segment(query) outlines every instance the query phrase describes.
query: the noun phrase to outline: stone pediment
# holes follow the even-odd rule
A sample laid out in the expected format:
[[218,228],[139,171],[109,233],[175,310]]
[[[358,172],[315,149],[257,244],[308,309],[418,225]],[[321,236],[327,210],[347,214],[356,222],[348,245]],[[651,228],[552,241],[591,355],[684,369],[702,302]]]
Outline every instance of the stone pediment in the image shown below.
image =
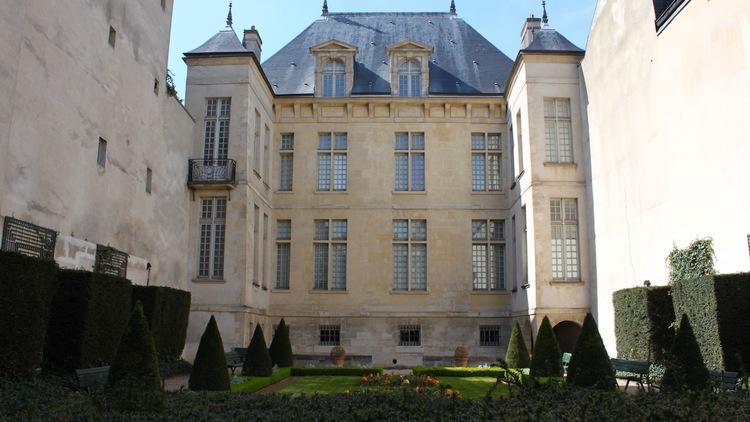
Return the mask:
[[387,47],[387,51],[390,53],[405,52],[416,52],[430,54],[433,52],[433,47],[416,41],[410,40],[406,40],[393,44]]
[[315,45],[310,48],[311,53],[330,52],[348,52],[356,54],[358,50],[358,48],[350,44],[334,39]]

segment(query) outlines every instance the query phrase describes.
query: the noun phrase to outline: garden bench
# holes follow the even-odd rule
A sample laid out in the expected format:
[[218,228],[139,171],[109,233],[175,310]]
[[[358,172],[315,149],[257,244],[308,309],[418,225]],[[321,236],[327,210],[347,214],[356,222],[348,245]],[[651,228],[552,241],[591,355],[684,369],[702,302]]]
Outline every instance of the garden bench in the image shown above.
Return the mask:
[[737,372],[715,371],[710,371],[710,377],[713,388],[716,392],[737,391],[738,387],[738,383],[739,375]]
[[563,368],[567,373],[567,371],[572,355],[571,353],[563,353],[562,358],[562,362]]
[[648,384],[650,369],[650,364],[647,362],[626,360],[624,359],[611,359],[613,369],[614,369],[616,378],[622,380],[626,380],[625,390],[627,390],[630,382],[636,383],[641,391],[645,392],[646,390],[645,385]]
[[243,366],[245,358],[247,352],[247,348],[233,348],[232,351],[226,353],[225,355],[227,363],[227,367],[231,372],[234,376],[235,371]]
[[86,369],[80,369],[76,370],[79,387],[82,389],[88,390],[92,387],[104,386],[108,384],[109,380],[110,366],[104,366],[106,367],[101,367]]

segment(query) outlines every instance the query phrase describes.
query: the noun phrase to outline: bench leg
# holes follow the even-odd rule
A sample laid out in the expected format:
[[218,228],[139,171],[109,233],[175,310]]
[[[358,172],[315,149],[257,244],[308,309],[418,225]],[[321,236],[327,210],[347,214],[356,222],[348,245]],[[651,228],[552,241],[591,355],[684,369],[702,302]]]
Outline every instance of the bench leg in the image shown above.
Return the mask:
[[624,390],[626,393],[630,382],[630,380],[626,380],[626,384],[625,385]]

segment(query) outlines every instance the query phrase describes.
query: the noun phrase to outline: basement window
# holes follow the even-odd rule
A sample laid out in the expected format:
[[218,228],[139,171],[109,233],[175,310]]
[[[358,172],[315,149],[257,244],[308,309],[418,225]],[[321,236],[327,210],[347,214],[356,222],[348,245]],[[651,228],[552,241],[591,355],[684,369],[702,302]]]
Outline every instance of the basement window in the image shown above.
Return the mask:
[[340,346],[340,325],[322,325],[319,327],[320,341],[320,346]]
[[660,33],[680,12],[691,0],[652,0],[655,13],[655,24],[657,33]]
[[111,26],[110,25],[109,33],[109,37],[108,41],[111,47],[114,48],[116,44],[116,40],[117,34],[116,30]]
[[421,327],[418,325],[405,325],[400,327],[399,342],[399,346],[414,347],[421,346]]

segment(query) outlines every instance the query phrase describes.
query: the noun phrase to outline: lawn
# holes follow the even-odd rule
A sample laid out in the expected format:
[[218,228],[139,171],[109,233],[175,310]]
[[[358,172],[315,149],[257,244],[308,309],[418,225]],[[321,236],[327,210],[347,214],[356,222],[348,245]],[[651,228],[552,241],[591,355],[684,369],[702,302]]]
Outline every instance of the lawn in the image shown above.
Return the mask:
[[[277,392],[284,394],[290,394],[295,396],[321,394],[337,394],[345,392],[365,391],[371,388],[362,386],[359,377],[333,376],[311,376],[302,377]],[[496,382],[496,378],[486,377],[468,377],[464,378],[454,377],[439,377],[442,386],[451,388],[460,391],[465,398],[476,399],[483,399],[488,391]],[[500,385],[492,397],[498,398],[506,395],[510,391],[506,385]]]
[[270,377],[234,377],[232,381],[231,390],[232,392],[253,393],[261,389],[278,382],[290,376],[291,368],[280,368]]

